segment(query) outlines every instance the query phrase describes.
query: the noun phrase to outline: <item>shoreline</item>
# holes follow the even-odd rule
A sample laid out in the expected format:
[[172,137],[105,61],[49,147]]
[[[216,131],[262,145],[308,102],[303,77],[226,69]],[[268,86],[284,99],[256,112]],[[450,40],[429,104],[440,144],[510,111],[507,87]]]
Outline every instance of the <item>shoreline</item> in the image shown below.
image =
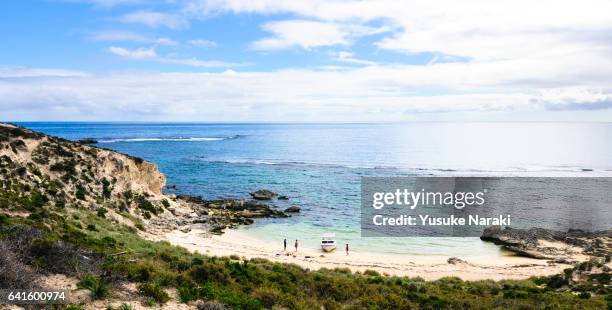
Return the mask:
[[387,254],[351,251],[347,256],[341,247],[330,253],[325,253],[318,249],[300,246],[297,253],[293,252],[292,242],[288,242],[288,252],[283,252],[281,247],[274,247],[268,242],[253,237],[242,231],[234,229],[227,229],[223,235],[210,234],[206,230],[195,227],[187,233],[176,229],[158,236],[159,240],[164,240],[192,251],[211,256],[237,256],[248,259],[257,258],[266,259],[274,262],[295,264],[310,270],[342,268],[348,268],[354,272],[363,272],[367,270],[373,270],[383,275],[397,276],[420,277],[426,280],[434,280],[446,277],[458,277],[464,280],[483,280],[526,279],[532,276],[543,276],[561,273],[566,268],[572,267],[568,264],[551,264],[544,260],[508,255],[501,255],[494,257],[483,256],[473,257],[467,260],[460,259],[454,263],[448,263],[449,256],[426,256]]

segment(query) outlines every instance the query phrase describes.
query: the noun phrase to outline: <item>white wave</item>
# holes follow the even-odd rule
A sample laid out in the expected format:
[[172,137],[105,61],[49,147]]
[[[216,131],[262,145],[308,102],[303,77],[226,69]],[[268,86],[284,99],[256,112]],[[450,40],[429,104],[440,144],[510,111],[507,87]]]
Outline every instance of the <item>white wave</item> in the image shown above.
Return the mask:
[[483,167],[477,168],[455,167],[451,168],[441,167],[415,167],[386,165],[370,165],[348,164],[314,162],[249,159],[234,159],[218,160],[212,159],[200,158],[198,159],[210,162],[233,164],[269,165],[290,166],[315,167],[359,169],[370,169],[393,170],[421,175],[444,176],[547,176],[588,176],[592,177],[599,176],[612,176],[612,170],[603,168],[590,168],[575,166],[534,166],[534,165],[519,167]]
[[102,139],[98,140],[98,143],[105,143],[128,142],[156,142],[165,141],[188,142],[201,142],[220,141],[237,138],[237,136],[230,137],[191,137],[185,138],[181,137],[173,138],[120,138]]

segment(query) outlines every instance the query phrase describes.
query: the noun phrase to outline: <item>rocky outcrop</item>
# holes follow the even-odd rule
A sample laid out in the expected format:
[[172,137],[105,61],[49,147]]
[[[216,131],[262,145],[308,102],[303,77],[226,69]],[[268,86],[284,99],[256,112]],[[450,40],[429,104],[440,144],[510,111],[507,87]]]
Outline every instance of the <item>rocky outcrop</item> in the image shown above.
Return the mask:
[[254,192],[249,193],[253,199],[258,200],[270,200],[276,196],[278,195],[278,194],[269,190],[263,189],[261,189]]
[[86,138],[82,139],[76,140],[77,143],[84,144],[95,144],[99,142],[95,139],[91,138]]
[[189,218],[178,219],[177,226],[195,224],[199,224],[209,231],[216,234],[221,234],[227,228],[234,228],[240,225],[248,225],[253,223],[255,218],[278,218],[289,217],[286,213],[275,209],[270,206],[254,200],[234,199],[212,200],[205,200],[200,197],[188,196],[178,196],[176,200],[186,204],[194,211]]
[[297,206],[292,206],[288,208],[284,211],[287,213],[299,213],[301,210],[301,208]]
[[517,255],[540,259],[548,259],[558,262],[571,262],[570,257],[578,254],[599,257],[605,257],[612,256],[612,230],[593,232],[586,232],[579,230],[572,230],[564,232],[538,228],[525,229],[503,228],[495,226],[486,229],[480,238],[484,241],[489,241],[501,246],[506,249],[516,253]]
[[457,264],[468,264],[468,262],[459,258],[455,257],[450,257],[447,261],[448,264],[456,265]]

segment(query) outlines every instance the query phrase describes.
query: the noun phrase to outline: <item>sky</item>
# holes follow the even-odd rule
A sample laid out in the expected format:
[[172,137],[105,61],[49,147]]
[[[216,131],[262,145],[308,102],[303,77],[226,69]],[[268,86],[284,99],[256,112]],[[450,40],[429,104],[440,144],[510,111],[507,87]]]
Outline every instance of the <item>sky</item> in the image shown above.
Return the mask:
[[430,121],[612,121],[612,0],[557,1],[505,1],[272,0],[23,0],[0,2],[0,121],[166,121],[189,122],[385,122]]

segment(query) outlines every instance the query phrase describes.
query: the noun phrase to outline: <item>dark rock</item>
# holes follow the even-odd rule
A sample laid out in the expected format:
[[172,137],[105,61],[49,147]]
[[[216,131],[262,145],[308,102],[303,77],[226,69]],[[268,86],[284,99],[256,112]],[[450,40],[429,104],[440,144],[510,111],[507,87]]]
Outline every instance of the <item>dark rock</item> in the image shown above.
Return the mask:
[[292,206],[288,208],[284,211],[287,213],[299,213],[301,210],[301,208],[297,206]]
[[249,225],[254,223],[254,218],[278,218],[289,217],[285,212],[275,209],[270,206],[255,200],[233,199],[207,200],[200,197],[178,195],[176,199],[184,201],[190,204],[192,209],[197,213],[198,218],[192,221],[195,223],[207,223],[210,233],[222,233],[224,229],[236,227],[239,225]]
[[456,264],[467,264],[467,261],[461,259],[456,257],[452,257],[447,260],[447,263],[455,265]]
[[95,144],[99,142],[95,139],[91,138],[83,138],[85,139],[80,139],[76,141],[77,143],[84,144]]
[[284,195],[281,195],[276,198],[279,200],[289,200],[289,197],[288,197]]
[[505,228],[494,226],[485,229],[480,239],[484,241],[489,241],[501,246],[506,249],[516,253],[517,255],[540,259],[550,259],[554,261],[570,260],[566,258],[572,255],[571,250],[558,247],[549,247],[540,245],[540,241],[550,241],[559,242],[582,249],[583,253],[588,255],[604,257],[612,253],[612,243],[608,242],[612,239],[612,230],[593,232],[587,232],[579,230],[571,230],[564,232],[538,228],[523,229]]
[[250,195],[251,195],[253,199],[260,200],[270,200],[278,194],[265,189],[261,189],[254,192],[251,192]]

